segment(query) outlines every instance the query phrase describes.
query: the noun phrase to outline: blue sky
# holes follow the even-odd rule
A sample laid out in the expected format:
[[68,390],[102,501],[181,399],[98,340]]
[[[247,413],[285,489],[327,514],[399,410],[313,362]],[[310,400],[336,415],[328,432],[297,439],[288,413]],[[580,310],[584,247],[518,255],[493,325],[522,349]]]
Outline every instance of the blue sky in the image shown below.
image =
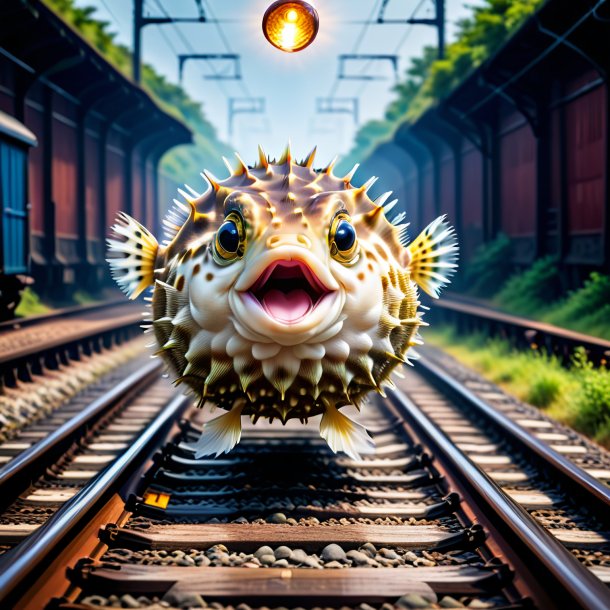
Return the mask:
[[[399,54],[399,69],[401,76],[409,63],[409,58],[419,55],[423,46],[436,43],[436,30],[425,26],[361,24],[372,14],[376,16],[381,0],[316,0],[312,2],[320,14],[320,29],[316,42],[298,54],[286,54],[272,47],[261,34],[262,15],[272,0],[202,0],[208,15],[223,21],[219,28],[212,24],[148,25],[143,32],[143,59],[173,81],[177,81],[178,63],[175,53],[237,53],[241,55],[242,81],[218,81],[205,79],[204,75],[224,68],[191,61],[185,68],[183,85],[193,98],[202,102],[207,116],[216,125],[220,137],[230,143],[248,163],[256,159],[256,145],[260,142],[271,157],[279,155],[289,137],[296,157],[305,155],[314,145],[318,145],[320,162],[349,151],[357,125],[348,114],[315,114],[316,97],[359,97],[360,123],[382,116],[385,107],[392,98],[393,75],[388,63],[352,64],[351,71],[377,75],[385,80],[361,81],[337,81],[338,55],[346,52]],[[77,5],[97,7],[97,17],[109,22],[119,41],[132,47],[132,2],[128,0],[77,0]],[[228,97],[262,97],[266,98],[266,111],[264,115],[244,114],[236,116],[233,136],[228,135]],[[151,16],[162,16],[162,9],[176,17],[197,16],[196,0],[146,0],[146,13]],[[416,17],[431,17],[434,13],[433,0],[390,0],[386,10],[386,18],[409,18],[419,4]],[[448,40],[452,40],[456,21],[470,13],[468,6],[482,4],[480,0],[450,0],[446,0]]]

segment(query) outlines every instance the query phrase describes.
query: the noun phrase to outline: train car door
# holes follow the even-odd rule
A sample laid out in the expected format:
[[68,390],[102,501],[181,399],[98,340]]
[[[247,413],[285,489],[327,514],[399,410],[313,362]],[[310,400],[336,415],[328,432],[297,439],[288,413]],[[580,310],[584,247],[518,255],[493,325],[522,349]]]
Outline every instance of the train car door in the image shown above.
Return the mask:
[[21,284],[19,276],[27,273],[29,269],[29,250],[27,176],[27,152],[29,147],[37,144],[34,134],[13,117],[0,111],[0,265],[0,319],[9,317],[10,309],[14,309],[18,301]]

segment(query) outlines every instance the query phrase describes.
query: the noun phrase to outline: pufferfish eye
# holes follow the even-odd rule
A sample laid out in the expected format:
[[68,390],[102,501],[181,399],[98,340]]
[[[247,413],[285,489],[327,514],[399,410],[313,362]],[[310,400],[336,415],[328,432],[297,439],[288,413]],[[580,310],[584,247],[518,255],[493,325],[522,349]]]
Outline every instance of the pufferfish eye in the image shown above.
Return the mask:
[[223,264],[230,262],[243,255],[244,245],[244,236],[243,221],[238,213],[230,213],[227,217],[216,233],[215,244],[215,252],[217,261]]
[[349,251],[354,244],[356,237],[355,229],[348,221],[342,220],[337,227],[335,235],[335,243],[339,251]]
[[226,221],[220,228],[218,232],[218,241],[220,245],[227,253],[236,253],[239,245],[239,233],[236,224],[232,221]]
[[341,262],[346,263],[350,263],[354,261],[358,251],[356,235],[356,231],[348,215],[344,213],[339,213],[333,220],[329,235],[329,243],[332,256]]

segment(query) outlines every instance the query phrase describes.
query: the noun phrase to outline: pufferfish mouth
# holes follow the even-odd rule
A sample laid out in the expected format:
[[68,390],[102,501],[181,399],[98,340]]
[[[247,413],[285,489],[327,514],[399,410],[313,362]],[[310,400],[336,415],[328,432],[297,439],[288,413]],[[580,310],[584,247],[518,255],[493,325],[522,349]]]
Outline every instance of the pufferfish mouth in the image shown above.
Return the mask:
[[249,290],[248,294],[255,299],[268,315],[279,322],[291,324],[299,321],[312,312],[332,291],[327,289],[312,270],[302,261],[295,260],[287,261],[279,260],[271,263],[262,273]]

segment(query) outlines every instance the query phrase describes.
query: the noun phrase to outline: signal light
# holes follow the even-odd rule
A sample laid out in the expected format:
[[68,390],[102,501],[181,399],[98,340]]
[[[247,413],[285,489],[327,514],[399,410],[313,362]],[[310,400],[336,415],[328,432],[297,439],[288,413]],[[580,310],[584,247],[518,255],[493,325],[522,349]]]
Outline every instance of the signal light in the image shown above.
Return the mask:
[[319,27],[319,19],[318,14],[311,4],[302,0],[278,0],[269,6],[264,15],[262,25],[265,37],[275,47],[285,52],[291,53],[300,51],[310,45],[316,37]]

